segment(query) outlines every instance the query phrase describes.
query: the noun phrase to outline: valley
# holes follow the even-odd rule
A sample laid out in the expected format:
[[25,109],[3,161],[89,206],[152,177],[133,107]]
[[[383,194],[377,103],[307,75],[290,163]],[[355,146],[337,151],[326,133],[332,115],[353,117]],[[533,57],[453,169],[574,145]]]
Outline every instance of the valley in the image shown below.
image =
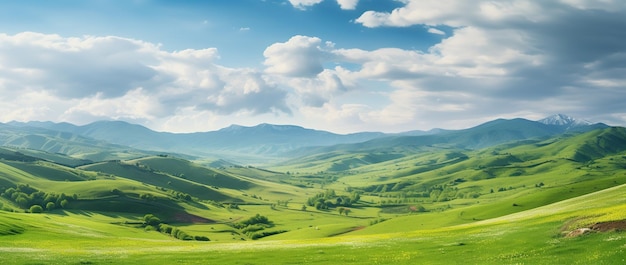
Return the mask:
[[[235,264],[326,264],[330,263],[363,264],[556,264],[617,264],[625,262],[626,241],[621,224],[626,217],[626,128],[587,123],[561,123],[548,118],[540,121],[501,119],[463,130],[446,130],[395,134],[363,133],[340,135],[293,126],[263,124],[255,127],[232,126],[215,132],[188,134],[159,133],[140,126],[118,122],[103,122],[82,126],[48,123],[13,123],[0,126],[0,250],[4,264],[133,264],[158,260],[164,263],[201,264],[212,263]],[[581,236],[566,236],[577,229],[589,229]],[[598,229],[603,224],[611,229]]]

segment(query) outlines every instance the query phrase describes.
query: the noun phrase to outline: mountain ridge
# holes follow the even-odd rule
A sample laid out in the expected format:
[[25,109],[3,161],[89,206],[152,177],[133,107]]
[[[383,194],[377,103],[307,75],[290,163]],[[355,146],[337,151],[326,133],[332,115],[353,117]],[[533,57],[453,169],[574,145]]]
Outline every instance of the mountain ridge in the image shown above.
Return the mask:
[[254,126],[233,125],[214,131],[186,133],[157,132],[141,125],[120,121],[98,121],[81,126],[63,122],[59,123],[34,121],[30,122],[8,122],[4,128],[19,128],[24,132],[30,130],[48,130],[48,134],[53,136],[55,132],[66,137],[82,137],[143,150],[159,152],[169,152],[237,161],[241,163],[265,161],[306,154],[312,151],[326,151],[353,145],[349,148],[375,148],[402,147],[433,144],[472,149],[482,148],[506,142],[538,137],[546,137],[561,133],[572,132],[577,133],[609,126],[601,123],[592,124],[588,122],[581,122],[564,114],[557,114],[538,121],[533,121],[521,118],[511,119],[497,119],[467,129],[457,130],[434,129],[427,131],[414,130],[401,133],[361,132],[346,134],[338,134],[326,131],[306,128],[295,125],[280,125],[265,123]]

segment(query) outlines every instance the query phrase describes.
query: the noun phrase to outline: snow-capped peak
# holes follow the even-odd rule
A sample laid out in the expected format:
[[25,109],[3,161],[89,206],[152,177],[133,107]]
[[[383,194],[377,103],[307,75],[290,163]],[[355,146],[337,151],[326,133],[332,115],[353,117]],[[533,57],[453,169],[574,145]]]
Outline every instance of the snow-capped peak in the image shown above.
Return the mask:
[[584,120],[579,120],[567,115],[561,114],[556,114],[551,116],[550,116],[540,120],[538,122],[549,125],[553,125],[571,127],[584,126],[591,125],[592,123],[588,121]]

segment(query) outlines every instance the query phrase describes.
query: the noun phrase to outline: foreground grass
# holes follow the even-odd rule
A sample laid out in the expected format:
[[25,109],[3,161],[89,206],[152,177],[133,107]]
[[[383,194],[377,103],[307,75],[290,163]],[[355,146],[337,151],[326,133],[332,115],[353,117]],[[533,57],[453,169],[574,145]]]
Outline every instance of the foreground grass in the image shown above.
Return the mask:
[[158,233],[107,223],[120,218],[95,214],[91,216],[71,215],[66,216],[0,213],[0,228],[10,223],[24,229],[21,234],[0,236],[0,256],[4,264],[136,264],[140,263],[161,264],[205,264],[209,263],[232,264],[468,264],[624,264],[626,256],[626,234],[619,232],[593,233],[573,238],[563,238],[564,227],[583,226],[594,222],[626,219],[626,185],[617,187],[531,210],[469,224],[419,230],[396,227],[401,233],[367,234],[367,229],[356,232],[363,235],[346,235],[321,239],[283,240],[230,243],[177,241]]
[[208,263],[231,264],[386,264],[581,264],[624,264],[625,236],[617,233],[597,234],[567,239],[559,237],[557,228],[561,222],[549,222],[540,224],[534,224],[532,228],[516,228],[511,225],[499,225],[491,228],[481,227],[443,231],[435,231],[422,234],[377,236],[373,237],[349,237],[338,239],[307,241],[282,241],[220,244],[209,243],[111,239],[109,243],[98,240],[82,240],[72,243],[68,241],[39,242],[48,248],[22,246],[17,242],[1,248],[3,258],[9,258],[3,263],[10,264],[100,264],[106,263],[125,264],[136,264],[146,262],[152,264],[204,264]]

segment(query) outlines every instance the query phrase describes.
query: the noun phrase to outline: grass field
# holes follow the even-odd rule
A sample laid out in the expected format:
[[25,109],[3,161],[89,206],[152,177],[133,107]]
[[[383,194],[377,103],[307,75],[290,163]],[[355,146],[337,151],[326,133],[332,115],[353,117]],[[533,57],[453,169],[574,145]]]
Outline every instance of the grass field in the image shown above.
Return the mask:
[[[0,260],[5,264],[202,264],[212,263],[231,264],[618,264],[625,264],[626,237],[626,156],[624,130],[611,128],[578,135],[567,135],[557,138],[512,143],[479,150],[461,150],[450,147],[424,146],[417,149],[351,153],[344,151],[296,159],[293,164],[266,169],[249,166],[228,165],[212,168],[168,155],[147,156],[82,164],[88,161],[31,151],[24,154],[3,148],[0,159],[0,213]],[[192,236],[209,238],[209,242],[180,240],[144,223],[145,214],[152,214],[163,222]],[[27,213],[35,202],[45,205],[43,199],[61,193],[73,198],[62,207],[57,206],[38,213]],[[242,227],[243,222],[258,215],[270,221]],[[565,236],[571,231],[592,231],[576,237]],[[75,163],[76,167],[55,163],[53,159]],[[343,206],[346,199],[359,200]]]
[[[564,237],[566,224],[578,222],[582,225],[599,221],[621,220],[626,218],[626,185],[617,187],[519,213],[474,223],[426,229],[406,229],[401,233],[396,232],[399,226],[411,227],[415,220],[406,219],[404,224],[379,223],[386,228],[386,233],[370,233],[367,229],[337,236],[318,239],[265,240],[252,242],[222,243],[218,242],[189,242],[174,240],[156,232],[147,232],[133,227],[111,224],[127,218],[123,216],[109,216],[95,213],[35,214],[0,213],[0,229],[7,230],[7,223],[15,224],[14,220],[18,220],[23,232],[16,235],[2,235],[0,239],[3,264],[135,264],[145,262],[153,264],[203,264],[210,263],[235,264],[413,264],[622,264],[626,255],[626,234],[613,231],[589,234],[571,238]],[[428,218],[438,218],[434,214]]]

